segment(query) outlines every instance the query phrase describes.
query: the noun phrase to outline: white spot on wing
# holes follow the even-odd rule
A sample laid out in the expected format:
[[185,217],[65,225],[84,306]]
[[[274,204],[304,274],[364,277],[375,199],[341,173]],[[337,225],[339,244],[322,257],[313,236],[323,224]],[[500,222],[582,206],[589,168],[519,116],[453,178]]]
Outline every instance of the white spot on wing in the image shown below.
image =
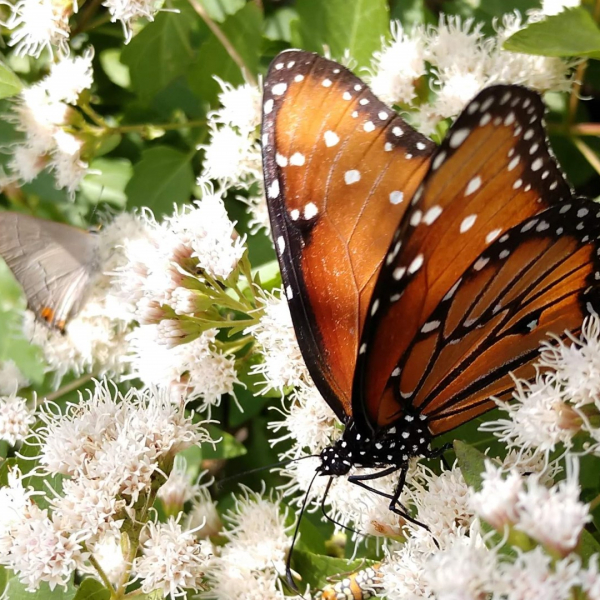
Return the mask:
[[348,170],[344,175],[344,179],[346,184],[349,185],[356,183],[360,181],[361,175],[359,171],[357,170]]
[[339,137],[335,132],[331,131],[326,131],[324,135],[324,139],[326,147],[330,147],[334,146],[339,143]]
[[318,214],[318,209],[316,205],[314,203],[310,202],[305,205],[304,210],[304,218],[308,220],[313,218],[314,217]]
[[280,254],[282,254],[285,250],[286,245],[285,240],[282,235],[277,238],[277,244]]
[[408,268],[408,272],[409,274],[413,274],[419,270],[423,264],[424,262],[424,258],[423,254],[418,254],[413,260],[410,264]]
[[274,103],[273,99],[269,99],[265,101],[263,109],[265,114],[269,114],[271,113],[273,109]]
[[423,218],[423,222],[428,225],[431,225],[441,214],[443,209],[439,205],[435,205],[428,210],[425,214]]
[[404,199],[404,195],[402,191],[392,191],[389,196],[390,203],[394,205],[400,204],[403,200]]
[[480,176],[477,176],[470,180],[466,188],[465,192],[465,196],[468,196],[478,190],[481,186],[482,181]]
[[487,234],[486,238],[485,239],[486,243],[490,243],[498,237],[502,231],[503,230],[499,228],[494,230]]
[[279,84],[275,84],[272,88],[272,91],[273,95],[280,96],[280,95],[284,94],[287,88],[287,84],[285,83],[277,83]]
[[291,156],[289,160],[289,164],[292,166],[301,166],[305,164],[305,157],[302,153],[296,152]]
[[460,228],[460,233],[464,233],[470,229],[474,224],[477,218],[477,214],[472,214],[463,219],[461,223]]
[[274,199],[278,197],[280,190],[279,182],[276,178],[268,188],[268,197],[272,199]]
[[449,143],[450,147],[454,148],[458,148],[466,139],[469,135],[471,131],[469,128],[462,128],[452,133],[451,138],[450,136]]

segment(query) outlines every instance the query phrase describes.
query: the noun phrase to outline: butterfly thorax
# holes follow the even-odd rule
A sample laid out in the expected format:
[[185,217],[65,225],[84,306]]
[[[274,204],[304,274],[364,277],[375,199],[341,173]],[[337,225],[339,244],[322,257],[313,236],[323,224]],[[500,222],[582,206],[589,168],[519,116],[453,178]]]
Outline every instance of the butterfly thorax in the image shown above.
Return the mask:
[[417,413],[409,414],[407,413],[387,428],[383,428],[371,436],[361,435],[352,419],[348,422],[341,438],[334,444],[324,449],[320,455],[322,462],[319,469],[322,474],[338,476],[347,474],[353,466],[372,468],[387,467],[393,465],[400,467],[406,464],[411,457],[429,455],[430,451],[431,434],[427,426],[426,417]]

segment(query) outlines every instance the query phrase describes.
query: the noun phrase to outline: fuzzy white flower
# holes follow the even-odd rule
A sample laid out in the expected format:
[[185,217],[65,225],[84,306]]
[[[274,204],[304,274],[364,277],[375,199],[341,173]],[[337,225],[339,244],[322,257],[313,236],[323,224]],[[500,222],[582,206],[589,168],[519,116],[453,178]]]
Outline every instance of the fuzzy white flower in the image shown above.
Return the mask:
[[596,315],[587,317],[584,321],[580,336],[576,337],[569,333],[568,344],[556,338],[549,342],[543,342],[541,347],[540,366],[550,369],[563,387],[566,395],[575,406],[582,406],[593,402],[600,409],[600,318]]
[[186,589],[197,591],[204,589],[203,579],[205,570],[210,554],[210,547],[206,542],[197,540],[192,531],[184,531],[179,523],[171,517],[166,523],[159,523],[149,522],[146,531],[147,538],[142,547],[142,556],[135,559],[134,564],[134,570],[137,578],[141,580],[143,591],[148,594],[155,590],[161,590],[165,596],[170,592],[171,598],[186,597]]
[[580,501],[580,488],[578,480],[579,471],[578,462],[574,458],[567,463],[567,478],[553,487],[549,488],[539,483],[537,474],[527,478],[524,488],[518,491],[518,496],[516,508],[518,519],[516,527],[559,554],[564,556],[574,549],[578,543],[582,531],[591,518],[588,505]]
[[208,490],[205,486],[201,486],[197,491],[195,496],[192,501],[192,506],[187,516],[187,527],[194,530],[197,537],[202,538],[207,538],[217,535],[221,532],[223,525],[218,511],[215,504],[212,499]]
[[81,56],[66,56],[56,63],[52,64],[49,74],[43,80],[41,84],[47,93],[50,100],[57,102],[63,101],[75,105],[82,91],[91,88],[93,81],[92,61],[94,53],[91,47]]
[[[460,470],[456,467],[450,470],[445,470],[438,476],[424,466],[419,465],[417,474],[409,484],[407,491],[417,508],[417,519],[423,523],[427,523],[433,537],[439,541],[444,539],[448,534],[452,534],[457,527],[469,527],[473,519],[473,511],[470,505],[470,492]],[[417,527],[411,524],[411,528]]]
[[[119,537],[111,533],[103,536],[97,542],[90,546],[91,553],[111,583],[115,585],[119,582],[127,566],[122,550]],[[88,568],[87,572],[97,577],[98,574],[95,568]]]
[[260,570],[273,568],[277,572],[281,574],[285,571],[285,560],[291,540],[288,536],[291,526],[285,526],[286,513],[281,513],[281,500],[275,496],[265,497],[264,492],[255,492],[247,488],[242,488],[242,494],[235,497],[235,508],[225,514],[226,526],[222,533],[230,542],[222,549],[221,560],[233,565],[242,565],[249,570]]
[[552,559],[538,546],[530,552],[524,553],[519,553],[514,563],[507,562],[499,563],[495,584],[492,596],[493,600],[568,600],[571,596],[572,588],[579,583],[579,562],[571,557],[563,560],[555,561],[552,568]]
[[198,485],[193,485],[187,472],[187,463],[183,457],[177,456],[173,468],[170,473],[168,478],[158,491],[157,496],[163,503],[170,514],[174,514],[173,511],[181,511],[185,502],[192,500],[198,492]]
[[34,424],[36,420],[32,410],[28,407],[26,399],[18,396],[14,393],[9,396],[0,396],[0,438],[13,445],[26,438],[30,431],[30,427]]
[[283,392],[285,388],[313,384],[300,351],[291,317],[287,300],[283,295],[265,294],[260,300],[263,306],[264,314],[258,323],[246,329],[245,333],[252,334],[257,341],[259,350],[263,357],[263,362],[253,367],[252,371],[263,375],[266,384],[264,392],[274,389]]
[[341,435],[341,430],[338,426],[338,419],[316,388],[303,385],[293,392],[290,398],[282,399],[282,409],[277,409],[285,418],[268,422],[267,427],[275,433],[284,430],[284,435],[269,441],[273,445],[287,439],[291,439],[295,442],[289,452],[289,456],[296,458],[304,454],[307,449],[310,454],[317,454]]
[[404,31],[399,21],[392,23],[391,29],[392,35],[390,41],[384,46],[382,50],[374,53],[369,81],[372,91],[383,101],[389,104],[409,103],[415,98],[415,84],[421,76],[425,75],[425,39],[423,30],[417,26],[409,34]]
[[189,399],[200,398],[204,401],[200,410],[210,409],[211,406],[219,406],[223,394],[234,394],[234,385],[239,382],[236,373],[234,356],[220,353],[214,348],[215,330],[209,330],[190,342],[180,344],[170,348],[165,345],[157,325],[145,325],[135,329],[130,336],[131,352],[130,361],[132,373],[147,385],[156,385],[167,388],[173,393]]
[[211,569],[208,573],[211,584],[209,596],[218,600],[285,600],[286,597],[283,592],[280,579],[277,573],[271,570],[263,571],[250,570],[242,564],[231,564],[216,560],[211,565]]
[[22,475],[19,469],[16,467],[8,470],[7,485],[0,487],[0,557],[8,557],[13,541],[14,533],[14,529],[27,515],[33,504],[31,497],[34,493],[32,489],[23,487]]
[[153,21],[155,15],[163,4],[162,0],[103,0],[102,4],[107,8],[111,16],[111,22],[120,21],[123,28],[126,44],[132,39],[132,27],[133,21],[142,18]]
[[58,585],[66,588],[75,570],[83,563],[87,556],[79,542],[61,527],[60,522],[50,518],[46,510],[41,510],[35,505],[31,505],[25,517],[13,527],[13,541],[8,555],[1,557],[2,562],[11,569],[16,572],[21,582],[26,585],[28,591],[35,591],[43,581],[48,583],[51,590]]
[[481,600],[493,587],[493,576],[497,567],[496,555],[486,547],[479,535],[473,535],[472,537],[464,536],[454,537],[448,546],[435,553],[429,558],[425,572],[427,587],[432,590],[437,600]]
[[16,47],[16,54],[21,55],[30,55],[38,58],[46,47],[52,52],[52,46],[65,47],[70,32],[68,21],[71,11],[69,5],[59,0],[19,0],[12,8],[12,12],[6,26],[12,32],[9,44]]
[[237,235],[234,224],[229,218],[221,194],[213,190],[210,186],[204,185],[202,199],[195,202],[195,208],[184,209],[180,214],[169,219],[169,224],[173,232],[177,237],[181,237],[192,250],[191,256],[198,259],[199,266],[208,272],[210,276],[226,279],[230,276],[245,252],[245,240]]
[[513,396],[516,402],[510,403],[502,402],[498,403],[500,409],[508,413],[510,419],[501,419],[485,423],[479,428],[483,431],[492,431],[504,442],[510,446],[519,446],[525,448],[536,448],[543,452],[551,451],[560,443],[569,446],[578,428],[573,426],[573,421],[570,416],[573,411],[564,401],[562,387],[551,377],[538,376],[536,380],[532,382],[517,380]]
[[588,600],[600,600],[600,572],[598,567],[599,555],[595,553],[590,559],[587,568],[580,573],[580,580],[582,589],[586,592]]
[[249,135],[254,132],[260,123],[261,117],[261,103],[262,97],[261,90],[256,86],[248,83],[235,87],[229,83],[215,77],[222,89],[218,96],[221,107],[209,114],[209,118],[214,119],[215,122],[232,126]]
[[550,16],[558,14],[565,10],[565,9],[578,7],[581,3],[581,0],[542,0],[542,5],[541,12],[545,15]]
[[19,368],[13,360],[6,360],[0,361],[0,395],[7,396],[16,392],[23,387],[29,385],[29,381],[22,373]]
[[501,529],[507,524],[511,524],[517,522],[517,502],[523,486],[523,481],[519,473],[514,470],[509,472],[505,477],[501,469],[500,469],[489,460],[485,460],[485,470],[482,474],[481,490],[471,495],[471,505],[477,514],[497,529]]
[[432,550],[422,545],[419,540],[411,537],[389,555],[380,568],[382,584],[387,598],[400,598],[408,600],[424,599],[432,596],[426,578],[427,560],[432,555]]

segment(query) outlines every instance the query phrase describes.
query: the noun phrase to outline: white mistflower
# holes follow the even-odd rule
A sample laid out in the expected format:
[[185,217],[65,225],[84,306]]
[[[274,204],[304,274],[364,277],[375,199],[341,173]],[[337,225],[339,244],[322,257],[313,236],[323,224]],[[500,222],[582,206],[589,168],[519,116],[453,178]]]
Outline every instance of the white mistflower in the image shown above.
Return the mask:
[[302,385],[313,385],[300,351],[291,317],[287,300],[283,295],[273,295],[269,294],[260,299],[263,306],[264,314],[258,323],[246,329],[246,333],[252,334],[258,344],[259,351],[263,357],[263,363],[253,366],[253,372],[262,374],[265,380],[265,392],[272,389],[282,392],[288,387],[296,387]]
[[489,460],[485,460],[485,470],[482,474],[481,490],[472,494],[470,503],[476,513],[499,531],[506,525],[514,524],[517,520],[517,502],[523,486],[522,476],[514,470],[506,474]]
[[26,399],[18,396],[14,393],[9,396],[0,396],[0,439],[7,441],[10,445],[14,445],[18,442],[24,440],[30,432],[30,427],[34,424],[36,420],[32,410],[28,407]]
[[198,486],[192,483],[187,472],[187,463],[183,457],[176,456],[174,465],[166,482],[162,485],[158,491],[157,496],[163,503],[169,514],[174,514],[174,511],[181,511],[185,502],[192,500],[198,492]]
[[259,126],[261,118],[261,103],[262,97],[261,90],[256,86],[247,83],[236,87],[216,77],[215,78],[220,85],[222,90],[218,97],[221,107],[208,115],[218,123],[232,126],[249,135]]
[[12,154],[8,164],[10,173],[24,183],[32,181],[45,167],[47,163],[47,158],[40,154],[39,150],[24,144],[18,144],[12,147]]
[[170,593],[171,598],[186,597],[186,589],[197,591],[204,589],[203,579],[210,553],[210,547],[206,542],[197,540],[193,532],[183,530],[180,524],[171,517],[166,523],[159,523],[149,522],[146,529],[147,538],[142,547],[142,556],[135,559],[133,568],[137,579],[141,580],[141,589],[148,594],[155,590],[161,590],[165,596]]
[[450,470],[445,470],[438,476],[424,466],[419,465],[417,473],[407,490],[417,508],[417,519],[422,523],[427,523],[432,535],[438,540],[442,540],[457,527],[468,528],[473,520],[473,511],[470,505],[470,491],[460,471],[457,467]]
[[565,10],[565,9],[578,7],[581,3],[581,0],[542,0],[542,6],[541,11],[544,15],[551,16],[558,14]]
[[493,590],[493,577],[497,567],[496,555],[487,548],[480,536],[475,535],[471,537],[465,536],[455,536],[448,546],[435,553],[429,558],[425,572],[426,585],[433,591],[436,600],[479,600],[486,597],[486,592]]
[[571,410],[564,400],[562,390],[552,378],[539,377],[533,382],[517,381],[513,396],[516,402],[510,403],[502,402],[498,403],[500,409],[508,413],[510,419],[501,419],[485,423],[479,428],[483,431],[492,431],[504,442],[510,446],[520,446],[527,449],[536,448],[542,452],[552,451],[559,443],[569,446],[574,435],[578,430],[572,426]]
[[225,514],[226,526],[222,533],[230,542],[222,549],[221,560],[233,565],[241,565],[250,570],[260,570],[274,568],[276,572],[281,573],[285,572],[285,561],[291,540],[288,535],[292,526],[285,526],[286,514],[281,512],[281,502],[279,497],[265,497],[264,493],[255,492],[243,487],[242,494],[235,497],[235,508]]
[[551,342],[543,342],[539,364],[551,370],[554,375],[563,387],[566,395],[571,403],[579,407],[593,402],[600,409],[600,320],[597,314],[586,318],[583,324],[580,338],[570,335],[568,344],[556,339]]
[[432,553],[431,549],[422,545],[420,539],[409,537],[406,542],[402,544],[390,554],[380,567],[382,584],[387,598],[400,598],[410,600],[424,599],[432,597],[426,578],[427,562]]
[[9,359],[7,360],[0,361],[0,395],[7,396],[16,392],[23,387],[29,385],[29,381],[21,372],[15,362]]
[[46,47],[51,53],[53,46],[60,47],[66,46],[70,31],[68,21],[71,11],[69,5],[59,0],[18,0],[12,8],[12,12],[6,26],[12,33],[8,45],[15,46],[17,55],[30,55],[38,58]]
[[13,543],[15,527],[28,515],[30,510],[34,504],[30,497],[34,494],[32,489],[24,487],[20,470],[16,467],[8,470],[7,485],[0,486],[0,562],[3,556],[6,561]]
[[[97,542],[92,545],[88,544],[91,554],[99,565],[106,576],[113,585],[118,584],[127,566],[122,550],[120,542],[120,537],[112,533],[103,536]],[[95,568],[88,568],[87,572],[97,577],[98,574]]]
[[492,596],[493,600],[566,600],[572,597],[572,588],[579,583],[579,561],[570,557],[563,560],[554,561],[545,553],[541,547],[537,547],[528,553],[519,553],[514,563],[507,562],[499,563],[496,579]]
[[216,559],[211,562],[211,569],[208,573],[211,584],[209,596],[218,600],[285,600],[286,596],[283,592],[279,575],[274,570],[251,570],[243,564],[231,564],[220,559]]
[[197,537],[205,539],[219,534],[223,527],[219,513],[215,504],[212,499],[208,490],[205,486],[200,486],[196,493],[196,495],[192,500],[192,505],[187,517],[187,527],[194,530]]
[[28,591],[35,591],[42,582],[48,583],[51,590],[58,585],[66,588],[76,570],[87,557],[80,542],[63,529],[59,520],[52,519],[46,510],[41,510],[35,505],[31,505],[25,517],[13,526],[13,541],[8,554],[0,558],[4,565],[16,572],[19,579],[26,587]]
[[88,163],[81,160],[81,151],[83,147],[83,141],[76,137],[62,130],[58,130],[54,135],[55,146],[50,155],[49,166],[53,173],[56,181],[56,186],[60,189],[66,189],[69,195],[73,196],[87,172],[88,167]]
[[591,519],[589,512],[589,506],[580,501],[580,488],[578,480],[579,470],[577,461],[573,459],[567,466],[567,478],[553,487],[549,488],[539,483],[537,474],[527,478],[524,488],[518,492],[518,496],[516,509],[518,517],[516,527],[561,555],[565,556],[577,546],[582,530]]
[[133,21],[142,18],[153,21],[155,15],[163,4],[163,0],[103,0],[102,4],[107,8],[110,14],[112,22],[120,21],[122,25],[127,44],[132,38],[132,25]]
[[245,240],[237,235],[234,224],[229,218],[221,194],[213,191],[210,186],[204,186],[202,199],[195,202],[195,206],[184,210],[178,215],[170,218],[169,225],[175,236],[182,238],[192,250],[191,256],[198,259],[199,266],[208,272],[210,276],[226,279],[230,276],[245,252]]
[[590,559],[587,568],[580,573],[580,585],[587,595],[587,600],[600,600],[600,572],[598,566],[599,554],[594,554]]
[[47,93],[50,100],[58,102],[62,101],[71,104],[76,104],[79,96],[82,91],[91,88],[93,81],[92,61],[93,57],[93,50],[89,49],[81,56],[69,57],[71,56],[63,57],[59,62],[52,64],[49,75],[42,80],[41,85]]
[[280,412],[285,418],[269,422],[268,428],[277,433],[283,430],[283,435],[270,441],[272,445],[287,439],[291,439],[295,442],[290,451],[290,456],[296,458],[303,455],[307,449],[310,454],[318,453],[338,438],[341,434],[337,418],[316,388],[303,385],[294,391],[290,398],[282,400],[283,406]]
[[204,168],[206,177],[217,180],[226,187],[238,185],[242,182],[252,182],[258,180],[261,176],[261,164],[260,149],[255,139],[228,125],[223,125],[217,128],[213,123],[210,132],[211,137],[209,144],[201,146],[205,154]]
[[129,358],[132,374],[140,379],[147,385],[157,385],[167,388],[174,394],[190,399],[199,398],[203,400],[201,410],[208,409],[212,406],[218,406],[223,394],[234,394],[234,385],[238,383],[234,356],[220,353],[213,346],[216,331],[212,330],[203,333],[192,341],[169,348],[162,339],[157,325],[145,325],[135,329],[130,335],[131,353]]
[[423,29],[416,27],[409,34],[402,29],[401,23],[397,21],[391,24],[392,37],[382,50],[374,53],[369,82],[374,94],[388,104],[409,103],[415,98],[415,84],[421,76],[425,75],[425,41]]

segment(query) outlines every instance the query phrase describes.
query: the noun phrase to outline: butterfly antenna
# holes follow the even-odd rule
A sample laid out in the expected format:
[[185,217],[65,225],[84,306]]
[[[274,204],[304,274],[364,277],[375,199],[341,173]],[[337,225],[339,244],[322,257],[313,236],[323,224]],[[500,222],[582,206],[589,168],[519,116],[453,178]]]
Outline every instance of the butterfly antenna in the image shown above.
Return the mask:
[[318,455],[307,455],[299,458],[287,459],[267,465],[262,466],[229,476],[219,481],[216,486],[218,490],[222,488],[223,485],[231,481],[237,480],[247,475],[253,474],[275,468],[288,465],[294,462],[310,458],[314,458]]
[[293,580],[291,570],[291,560],[295,544],[299,531],[299,527],[310,496],[310,492],[313,484],[316,478],[321,473],[317,470],[311,480],[303,501],[294,532],[290,549],[286,561],[286,579],[289,587],[296,592],[299,592],[298,588]]
[[321,510],[325,518],[340,528],[360,536],[364,536],[365,534],[359,532],[337,521],[327,514],[325,509],[325,505],[326,499],[333,481],[333,477],[330,477],[329,481],[326,487],[321,503]]

